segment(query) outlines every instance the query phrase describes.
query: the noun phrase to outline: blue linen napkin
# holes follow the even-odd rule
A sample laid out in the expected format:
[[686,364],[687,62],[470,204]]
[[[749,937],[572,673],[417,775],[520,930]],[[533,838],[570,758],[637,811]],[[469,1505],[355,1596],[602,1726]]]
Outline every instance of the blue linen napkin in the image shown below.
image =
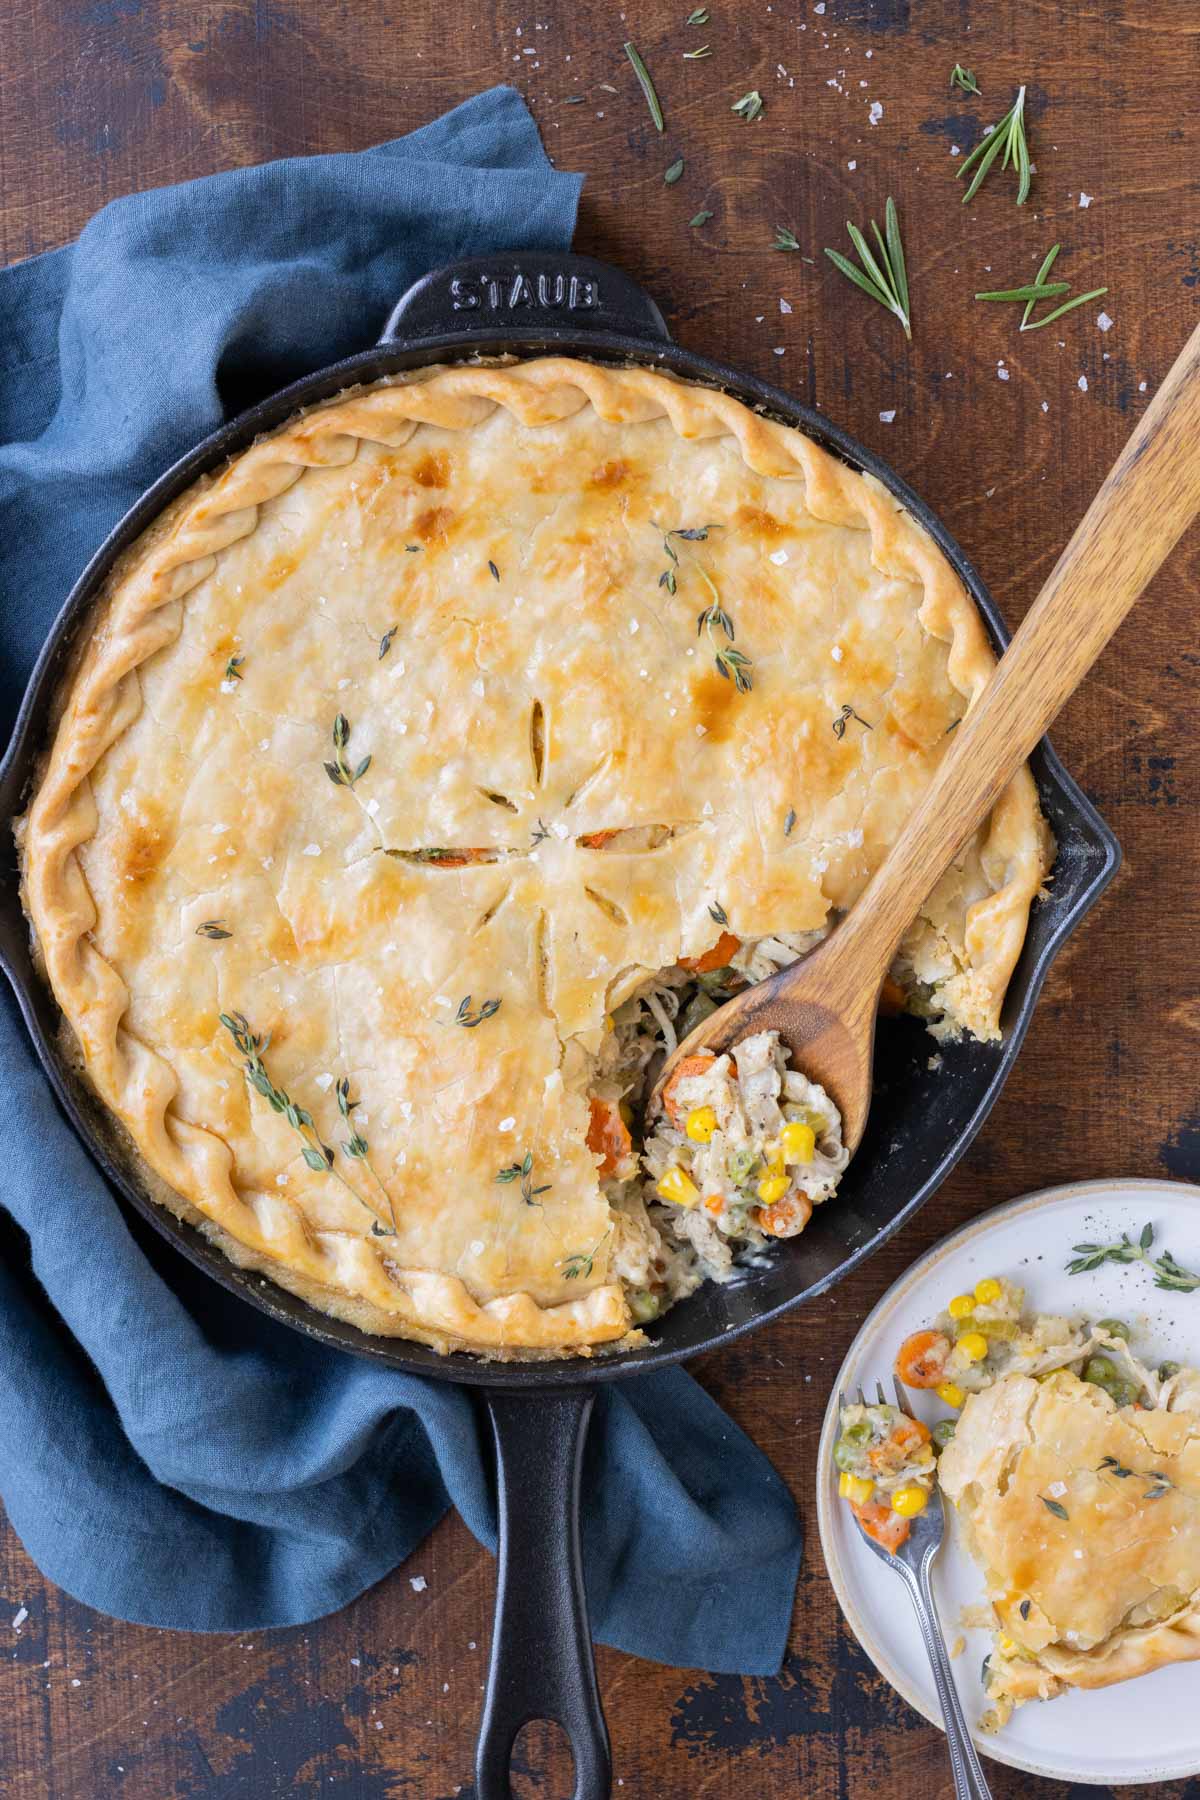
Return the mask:
[[[0,1364],[0,1498],[31,1556],[51,1579],[88,1604],[122,1618],[175,1629],[239,1631],[307,1621],[340,1607],[403,1561],[451,1503],[482,1542],[494,1549],[495,1514],[475,1404],[464,1389],[399,1375],[280,1327],[216,1285],[122,1209],[58,1110],[5,985],[0,1006]],[[291,159],[130,197],[103,209],[74,245],[0,272],[0,707],[9,726],[46,630],[87,558],[150,479],[226,417],[293,378],[370,344],[397,295],[424,270],[466,254],[570,245],[581,178],[551,170],[526,107],[513,89],[495,88],[408,137],[363,153]],[[588,1448],[585,1556],[594,1630],[602,1641],[655,1660],[728,1672],[773,1673],[782,1661],[802,1543],[795,1506],[772,1465],[683,1371],[666,1370],[599,1392]]]

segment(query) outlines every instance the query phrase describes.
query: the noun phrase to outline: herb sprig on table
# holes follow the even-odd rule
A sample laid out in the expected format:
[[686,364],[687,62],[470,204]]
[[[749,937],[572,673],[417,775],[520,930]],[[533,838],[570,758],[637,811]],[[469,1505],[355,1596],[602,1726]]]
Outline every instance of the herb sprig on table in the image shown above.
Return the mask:
[[957,87],[966,93],[974,95],[980,95],[981,91],[977,84],[974,73],[957,62],[952,72],[950,83],[952,89]]
[[963,198],[964,205],[972,199],[1002,152],[1001,169],[1007,169],[1012,163],[1018,176],[1017,205],[1024,204],[1030,192],[1032,169],[1025,129],[1024,116],[1026,88],[1022,85],[1011,108],[963,160],[956,173],[956,178],[961,179],[973,165],[978,165]]
[[839,271],[899,320],[908,340],[912,338],[910,305],[905,259],[894,200],[889,195],[885,207],[885,228],[883,234],[874,220],[869,222],[878,247],[878,257],[873,253],[861,231],[847,221],[847,230],[862,265],[860,269],[840,252],[827,247],[825,253]]
[[976,292],[975,299],[992,302],[1024,302],[1024,310],[1019,328],[1021,332],[1038,329],[1055,321],[1068,312],[1092,300],[1100,298],[1108,292],[1107,285],[1073,297],[1040,318],[1030,322],[1034,308],[1040,300],[1053,298],[1069,292],[1070,283],[1065,281],[1052,282],[1047,279],[1062,246],[1057,242],[1046,255],[1033,282],[1008,289]]
[[647,103],[656,131],[662,133],[665,128],[663,112],[652,79],[640,54],[632,41],[626,41],[623,46],[626,55],[634,71]]
[[1157,1256],[1150,1255],[1155,1239],[1154,1227],[1148,1222],[1135,1243],[1125,1232],[1117,1242],[1107,1244],[1085,1243],[1074,1245],[1075,1258],[1066,1265],[1069,1275],[1089,1272],[1107,1264],[1125,1265],[1142,1262],[1153,1271],[1155,1287],[1171,1292],[1190,1293],[1200,1289],[1200,1275],[1183,1268],[1170,1253],[1164,1250]]

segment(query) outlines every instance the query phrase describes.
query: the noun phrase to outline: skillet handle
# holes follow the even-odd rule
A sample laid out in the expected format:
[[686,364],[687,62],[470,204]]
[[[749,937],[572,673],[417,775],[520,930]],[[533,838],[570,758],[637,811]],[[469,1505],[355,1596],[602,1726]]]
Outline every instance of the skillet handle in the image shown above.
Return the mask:
[[516,1737],[527,1721],[546,1718],[559,1724],[570,1740],[577,1775],[572,1800],[607,1800],[611,1793],[611,1749],[597,1686],[580,1553],[580,1481],[583,1447],[595,1396],[586,1388],[528,1392],[489,1390],[485,1394],[493,1430],[497,1466],[499,1547],[495,1626],[476,1760],[476,1800],[510,1800],[510,1760]]
[[455,340],[482,341],[537,337],[551,346],[556,332],[575,338],[581,331],[671,342],[669,330],[655,301],[623,271],[596,259],[567,252],[532,251],[466,259],[433,270],[413,284],[396,303],[379,340],[381,344]]

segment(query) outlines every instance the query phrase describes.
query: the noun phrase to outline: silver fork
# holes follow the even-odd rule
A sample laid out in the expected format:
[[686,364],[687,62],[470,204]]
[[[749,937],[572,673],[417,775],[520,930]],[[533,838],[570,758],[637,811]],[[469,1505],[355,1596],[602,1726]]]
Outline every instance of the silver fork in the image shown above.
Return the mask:
[[[932,1594],[930,1578],[931,1565],[943,1541],[945,1526],[944,1501],[935,1487],[935,1501],[910,1522],[910,1533],[896,1554],[889,1551],[858,1528],[869,1549],[901,1576],[914,1606],[936,1686],[951,1760],[956,1800],[992,1800],[961,1706]],[[913,1418],[906,1394],[897,1378],[895,1382],[896,1402],[902,1412]],[[879,1404],[886,1404],[882,1383],[876,1383]],[[861,1385],[857,1392],[859,1405],[866,1405]],[[843,1411],[847,1403],[843,1392],[838,1398]]]

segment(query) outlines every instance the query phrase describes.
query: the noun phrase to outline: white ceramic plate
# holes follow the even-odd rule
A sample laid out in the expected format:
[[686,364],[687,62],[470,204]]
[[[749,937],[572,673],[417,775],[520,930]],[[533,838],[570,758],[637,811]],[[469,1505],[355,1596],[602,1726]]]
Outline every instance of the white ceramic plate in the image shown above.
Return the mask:
[[[832,1449],[837,1427],[839,1389],[863,1387],[870,1399],[880,1378],[890,1399],[893,1355],[904,1336],[935,1318],[950,1298],[988,1274],[1003,1275],[1025,1286],[1029,1310],[1122,1317],[1133,1327],[1134,1348],[1150,1362],[1167,1358],[1200,1365],[1200,1295],[1159,1291],[1144,1267],[1112,1265],[1071,1277],[1065,1267],[1077,1242],[1113,1242],[1125,1231],[1135,1240],[1147,1221],[1155,1226],[1154,1254],[1168,1248],[1187,1269],[1200,1270],[1200,1187],[1164,1181],[1130,1179],[1085,1182],[1038,1192],[1000,1207],[937,1245],[887,1292],[858,1332],[835,1383],[819,1444],[817,1487],[818,1520],[823,1553],[843,1614],[877,1669],[910,1705],[940,1727],[936,1695],[912,1610],[899,1582],[862,1543],[849,1508],[837,1498]],[[961,1625],[962,1611],[983,1601],[983,1574],[959,1544],[949,1508],[946,1541],[934,1567],[934,1587],[947,1644],[963,1636],[967,1647],[952,1663],[964,1708],[981,1753],[1031,1773],[1074,1782],[1114,1785],[1171,1781],[1200,1773],[1200,1709],[1197,1705],[1197,1665],[1184,1664],[1099,1691],[1068,1693],[1046,1703],[1028,1702],[994,1738],[976,1730],[987,1703],[979,1677],[991,1634]],[[931,1422],[947,1413],[934,1396],[912,1393],[913,1406]]]

